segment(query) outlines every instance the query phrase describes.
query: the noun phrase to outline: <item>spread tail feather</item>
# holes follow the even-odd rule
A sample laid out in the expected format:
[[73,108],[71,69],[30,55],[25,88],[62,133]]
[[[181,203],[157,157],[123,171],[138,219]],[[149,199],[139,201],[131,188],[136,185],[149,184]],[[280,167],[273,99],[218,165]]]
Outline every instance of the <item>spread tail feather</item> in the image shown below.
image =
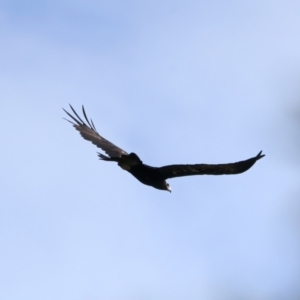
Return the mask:
[[100,160],[109,161],[116,161],[117,163],[118,159],[119,158],[109,157],[98,152],[97,151],[98,155],[98,156]]

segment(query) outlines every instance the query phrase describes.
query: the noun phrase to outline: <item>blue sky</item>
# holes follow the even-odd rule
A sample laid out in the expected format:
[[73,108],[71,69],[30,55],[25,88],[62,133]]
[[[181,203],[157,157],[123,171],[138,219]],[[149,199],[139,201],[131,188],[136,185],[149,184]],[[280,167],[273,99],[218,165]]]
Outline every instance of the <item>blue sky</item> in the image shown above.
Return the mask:
[[[0,71],[1,121],[0,262],[0,299],[204,299],[213,300],[232,299],[299,299],[300,258],[299,227],[299,128],[300,30],[300,3],[295,1],[16,1],[3,1],[0,5]],[[172,194],[145,186],[114,164],[98,161],[95,147],[82,139],[70,125],[61,118],[65,116],[61,108],[68,108],[69,102],[79,111],[83,103],[100,134],[128,152],[136,152],[145,163],[156,166],[178,163],[224,163],[247,159],[262,150],[267,156],[246,173],[236,176],[197,176],[169,180]]]

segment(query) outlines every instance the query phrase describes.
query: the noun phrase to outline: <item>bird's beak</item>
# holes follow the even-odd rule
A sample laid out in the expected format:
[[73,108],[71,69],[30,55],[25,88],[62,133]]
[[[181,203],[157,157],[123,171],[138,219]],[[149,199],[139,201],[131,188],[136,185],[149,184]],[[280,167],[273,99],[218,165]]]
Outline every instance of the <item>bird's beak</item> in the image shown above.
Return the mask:
[[168,187],[167,189],[171,194],[172,189],[171,191],[171,187]]

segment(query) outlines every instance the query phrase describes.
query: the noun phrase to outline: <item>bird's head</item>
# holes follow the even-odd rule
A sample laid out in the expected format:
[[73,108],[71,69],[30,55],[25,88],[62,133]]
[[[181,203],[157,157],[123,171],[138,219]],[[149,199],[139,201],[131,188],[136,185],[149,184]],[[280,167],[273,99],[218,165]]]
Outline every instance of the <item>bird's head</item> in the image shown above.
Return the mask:
[[171,188],[169,184],[166,182],[165,183],[165,187],[167,191],[171,192]]
[[150,185],[157,189],[162,190],[166,190],[170,192],[171,192],[171,188],[169,184],[165,181],[161,180],[160,181],[154,182],[155,183]]

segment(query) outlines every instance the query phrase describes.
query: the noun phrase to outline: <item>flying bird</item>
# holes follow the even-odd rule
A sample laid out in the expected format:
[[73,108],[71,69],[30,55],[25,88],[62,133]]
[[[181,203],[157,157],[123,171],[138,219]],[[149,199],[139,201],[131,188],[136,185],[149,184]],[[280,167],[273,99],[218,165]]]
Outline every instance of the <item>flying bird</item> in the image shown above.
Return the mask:
[[144,164],[140,158],[134,153],[129,154],[101,136],[97,131],[93,121],[88,119],[83,105],[82,108],[83,114],[85,121],[82,120],[71,105],[70,106],[71,110],[73,111],[74,115],[63,109],[73,121],[68,120],[80,134],[84,138],[103,150],[107,155],[98,152],[98,155],[101,160],[108,161],[117,162],[120,167],[130,173],[143,184],[148,185],[160,190],[166,190],[171,192],[171,187],[166,181],[166,179],[185,176],[196,175],[227,175],[243,173],[252,167],[255,163],[258,160],[265,156],[261,150],[256,156],[246,160],[233,163],[223,164],[181,164],[169,165],[161,167],[154,167]]

